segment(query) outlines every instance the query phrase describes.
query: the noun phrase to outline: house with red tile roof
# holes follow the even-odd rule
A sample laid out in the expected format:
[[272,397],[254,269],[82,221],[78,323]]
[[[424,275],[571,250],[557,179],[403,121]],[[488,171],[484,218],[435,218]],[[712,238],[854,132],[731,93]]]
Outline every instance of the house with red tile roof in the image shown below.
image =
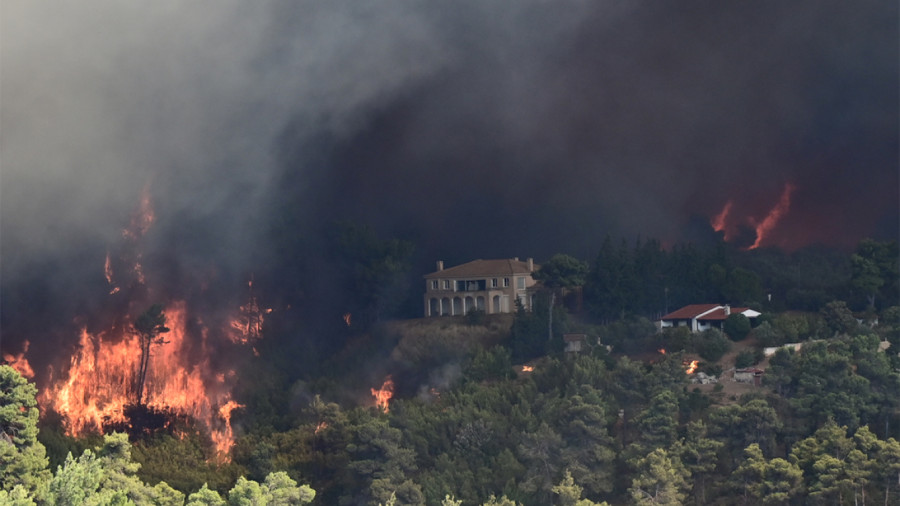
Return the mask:
[[464,315],[474,310],[480,310],[488,314],[509,313],[516,311],[516,299],[527,310],[531,311],[533,287],[537,284],[532,275],[538,267],[531,258],[521,262],[518,258],[504,259],[476,260],[445,269],[443,261],[437,261],[437,271],[425,275],[424,316],[441,316]]
[[693,332],[703,331],[712,328],[717,328],[721,329],[724,322],[731,314],[742,314],[752,320],[762,314],[748,307],[732,307],[728,305],[712,304],[695,304],[683,307],[662,317],[659,324],[660,328],[687,326]]

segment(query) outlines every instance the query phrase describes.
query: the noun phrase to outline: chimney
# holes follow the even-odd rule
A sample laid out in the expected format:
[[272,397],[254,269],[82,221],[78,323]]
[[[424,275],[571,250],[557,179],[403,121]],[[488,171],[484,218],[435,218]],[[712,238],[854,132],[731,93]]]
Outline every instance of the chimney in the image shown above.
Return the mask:
[[534,262],[532,257],[529,257],[527,260],[528,268],[529,272],[534,272]]
[[724,307],[724,311],[726,316],[730,315],[731,314],[731,310],[730,305],[726,304]]
[[437,271],[442,271],[444,268],[443,262],[442,260],[438,260],[436,263]]

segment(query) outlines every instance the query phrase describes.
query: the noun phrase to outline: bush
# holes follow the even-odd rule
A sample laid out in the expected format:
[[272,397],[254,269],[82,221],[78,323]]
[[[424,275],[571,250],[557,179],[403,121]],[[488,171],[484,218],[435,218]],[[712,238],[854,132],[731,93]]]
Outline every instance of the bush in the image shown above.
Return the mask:
[[716,329],[709,329],[699,334],[695,340],[697,353],[705,360],[711,362],[717,362],[726,353],[731,349],[732,343],[722,332]]
[[739,352],[735,359],[735,368],[739,369],[746,368],[758,363],[756,359],[756,355],[753,351],[749,350],[746,350]]
[[834,301],[827,304],[820,312],[820,314],[829,330],[837,334],[851,334],[857,329],[858,323],[847,305],[845,301]]
[[781,346],[787,342],[784,337],[785,336],[768,322],[763,322],[752,331],[759,345],[763,347],[768,347]]
[[742,314],[734,313],[728,316],[724,322],[723,329],[728,336],[734,341],[740,341],[746,338],[752,328],[749,319]]
[[692,352],[694,344],[693,341],[693,334],[687,326],[681,326],[677,327],[670,327],[663,330],[664,347],[668,350],[673,351],[682,351]]
[[489,350],[478,350],[475,355],[471,358],[467,365],[465,375],[468,379],[478,382],[486,380],[501,379],[509,378],[513,376],[511,355],[508,349],[500,346],[497,346]]
[[789,343],[802,341],[809,337],[810,331],[810,327],[809,322],[805,315],[799,315],[784,313],[775,318],[773,325],[784,337],[785,341],[779,344]]
[[706,374],[717,378],[721,376],[723,369],[720,365],[712,363],[703,362],[699,365],[698,369]]

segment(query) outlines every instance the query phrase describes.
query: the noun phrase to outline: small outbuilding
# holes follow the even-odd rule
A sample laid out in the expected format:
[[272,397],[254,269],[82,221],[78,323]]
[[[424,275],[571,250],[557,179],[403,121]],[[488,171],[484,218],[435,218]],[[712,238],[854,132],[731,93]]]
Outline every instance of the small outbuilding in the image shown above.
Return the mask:
[[756,386],[760,386],[762,382],[762,377],[764,373],[764,370],[756,368],[746,368],[744,369],[736,369],[734,375],[734,381],[742,383],[751,383]]
[[565,344],[564,351],[567,353],[579,353],[583,351],[587,348],[587,335],[585,334],[571,333],[573,334],[564,334],[563,339]]

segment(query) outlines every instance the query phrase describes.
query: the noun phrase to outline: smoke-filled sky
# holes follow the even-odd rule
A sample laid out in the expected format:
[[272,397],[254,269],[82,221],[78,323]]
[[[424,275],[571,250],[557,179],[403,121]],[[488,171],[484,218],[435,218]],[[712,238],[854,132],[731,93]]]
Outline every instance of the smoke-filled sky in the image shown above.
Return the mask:
[[605,236],[655,237],[669,243],[711,233],[706,224],[732,200],[731,219],[749,229],[778,204],[786,185],[793,184],[790,207],[762,245],[794,248],[815,242],[850,248],[862,237],[896,238],[898,229],[898,9],[896,2],[825,0],[743,2],[549,1],[542,0],[370,1],[41,2],[5,0],[0,13],[0,214],[3,287],[20,287],[22,278],[75,285],[81,277],[69,272],[100,262],[136,209],[143,190],[151,195],[157,215],[147,253],[177,259],[180,274],[214,268],[251,271],[265,245],[265,231],[290,208],[298,236],[315,244],[313,230],[340,218],[371,225],[384,237],[412,237],[428,261],[513,256],[543,258],[560,251],[590,259]]

